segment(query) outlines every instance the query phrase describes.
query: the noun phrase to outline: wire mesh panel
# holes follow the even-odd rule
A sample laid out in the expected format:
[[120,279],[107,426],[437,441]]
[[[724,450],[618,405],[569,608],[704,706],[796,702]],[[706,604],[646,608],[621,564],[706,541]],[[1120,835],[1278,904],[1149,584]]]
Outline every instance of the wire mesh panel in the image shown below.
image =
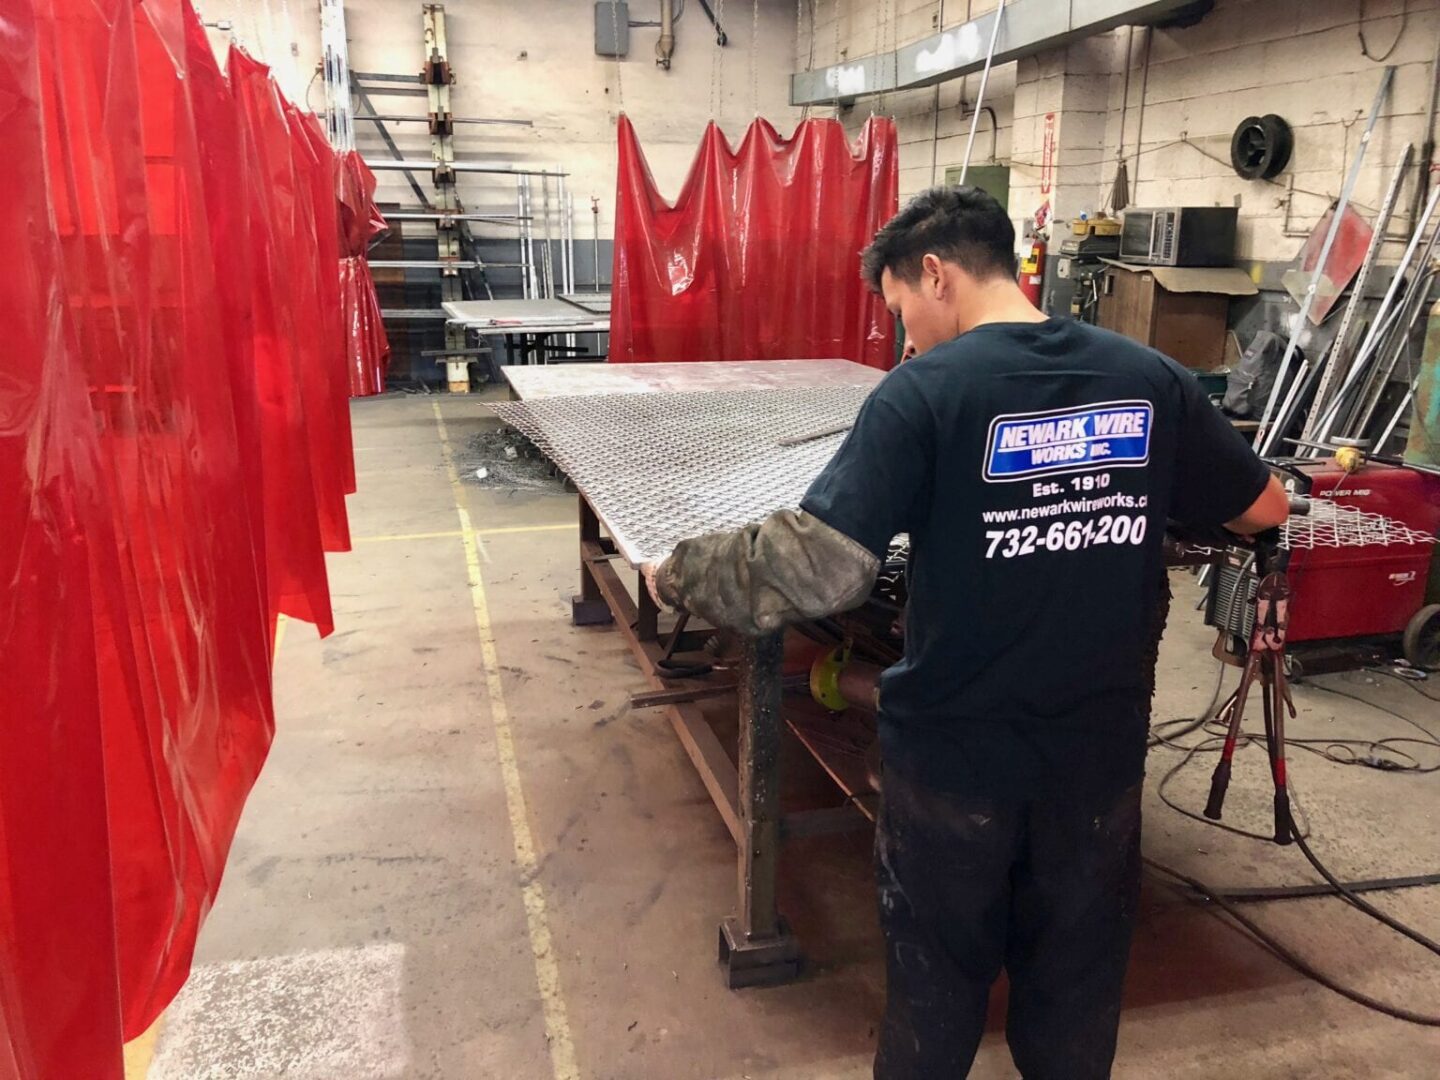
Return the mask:
[[1291,515],[1283,528],[1283,545],[1292,550],[1378,546],[1400,546],[1434,544],[1437,539],[1428,533],[1414,529],[1392,518],[1350,506],[1339,505],[1329,500],[1318,499],[1311,501],[1308,515]]
[[850,424],[872,388],[865,385],[555,398],[492,404],[495,414],[533,440],[576,484],[611,532],[621,553],[633,566],[665,557],[682,539],[756,522],[777,509],[794,508],[840,444],[843,431],[785,446],[781,442]]
[[[1327,548],[1391,547],[1435,544],[1436,537],[1387,516],[1336,503],[1327,499],[1312,499],[1307,514],[1292,514],[1281,528],[1281,546],[1291,551]],[[1200,556],[1218,554],[1224,549],[1187,543],[1182,546],[1186,554]]]

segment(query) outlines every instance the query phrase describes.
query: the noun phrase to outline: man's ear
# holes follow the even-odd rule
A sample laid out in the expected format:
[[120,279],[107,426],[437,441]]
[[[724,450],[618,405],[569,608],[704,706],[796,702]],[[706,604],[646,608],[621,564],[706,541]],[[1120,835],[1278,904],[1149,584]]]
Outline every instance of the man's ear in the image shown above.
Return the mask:
[[922,256],[922,273],[921,280],[923,285],[932,289],[937,300],[945,299],[947,285],[941,261],[936,255],[928,253]]

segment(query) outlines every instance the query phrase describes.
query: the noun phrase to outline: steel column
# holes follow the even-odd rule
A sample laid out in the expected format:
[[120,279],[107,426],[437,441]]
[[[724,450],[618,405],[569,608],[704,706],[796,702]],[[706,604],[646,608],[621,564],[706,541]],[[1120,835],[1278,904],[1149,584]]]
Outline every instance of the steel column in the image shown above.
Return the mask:
[[740,832],[738,856],[739,911],[721,923],[719,934],[719,957],[731,988],[788,981],[797,976],[799,963],[798,945],[777,910],[776,889],[781,833],[779,796],[781,737],[781,666],[784,640],[779,632],[744,641],[740,674],[739,697],[739,798]]
[[[437,189],[437,209],[443,212],[462,213],[453,165],[455,158],[450,92],[451,74],[448,60],[445,27],[445,9],[443,4],[425,4],[422,8],[426,57],[423,75],[428,97],[432,157],[435,163],[434,182]],[[470,393],[469,363],[462,354],[467,344],[463,327],[446,324],[446,348],[456,354],[446,359],[447,386],[451,393]],[[444,217],[436,222],[438,257],[442,260],[461,259],[463,226],[454,218]],[[441,289],[443,301],[464,300],[463,283],[458,266],[441,270]]]
[[580,592],[571,600],[573,625],[582,626],[607,624],[614,620],[592,570],[591,559],[594,550],[601,543],[601,537],[599,520],[587,500],[582,497],[577,500],[579,507],[580,577]]

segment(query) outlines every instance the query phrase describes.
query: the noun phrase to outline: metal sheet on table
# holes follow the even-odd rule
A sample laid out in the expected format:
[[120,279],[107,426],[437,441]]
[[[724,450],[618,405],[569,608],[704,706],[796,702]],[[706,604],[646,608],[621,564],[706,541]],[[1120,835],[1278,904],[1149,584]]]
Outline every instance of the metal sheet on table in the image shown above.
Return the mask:
[[579,310],[573,305],[559,299],[508,299],[498,300],[447,301],[442,305],[452,320],[475,326],[495,325],[504,323],[534,325],[545,324],[561,325],[594,322],[594,314]]
[[838,448],[841,433],[786,447],[778,441],[851,422],[871,390],[869,385],[832,386],[564,397],[494,404],[494,413],[532,439],[576,485],[608,529],[621,555],[634,567],[666,557],[681,540],[754,522],[779,509],[793,508]]
[[530,401],[549,397],[810,387],[817,386],[872,386],[883,378],[884,372],[846,360],[819,359],[637,364],[598,364],[559,366],[510,366],[502,371],[521,400]]
[[559,294],[560,299],[583,309],[588,313],[592,314],[608,316],[612,311],[611,296],[610,292],[581,292]]
[[584,333],[605,333],[609,331],[609,321],[601,316],[577,322],[536,322],[520,323],[504,322],[493,324],[466,323],[464,329],[481,337],[495,337],[515,335],[547,336]]

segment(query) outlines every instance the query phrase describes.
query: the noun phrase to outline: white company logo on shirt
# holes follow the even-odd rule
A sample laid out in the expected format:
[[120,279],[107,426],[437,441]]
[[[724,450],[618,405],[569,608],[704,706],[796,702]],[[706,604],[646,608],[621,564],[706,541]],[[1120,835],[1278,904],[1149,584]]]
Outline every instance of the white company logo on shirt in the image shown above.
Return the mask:
[[985,482],[1002,483],[1035,477],[1118,467],[1135,467],[1147,464],[1154,407],[1148,400],[1124,400],[1088,404],[1071,408],[1025,413],[1003,414],[991,419],[987,441],[987,452],[982,474]]

